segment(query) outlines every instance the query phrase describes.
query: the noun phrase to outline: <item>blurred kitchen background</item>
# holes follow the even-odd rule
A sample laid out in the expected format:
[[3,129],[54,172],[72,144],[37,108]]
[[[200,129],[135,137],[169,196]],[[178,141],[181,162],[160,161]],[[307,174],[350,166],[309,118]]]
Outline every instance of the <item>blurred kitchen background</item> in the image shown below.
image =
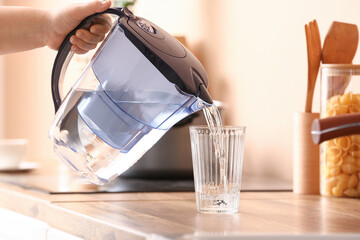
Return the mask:
[[[213,98],[224,102],[227,106],[225,113],[226,125],[245,125],[247,129],[244,160],[244,174],[275,176],[288,181],[292,181],[293,115],[295,111],[304,111],[307,80],[307,61],[304,25],[314,19],[318,21],[322,42],[329,27],[334,20],[360,25],[360,1],[353,0],[220,0],[137,0],[133,9],[135,14],[150,20],[172,34],[185,37],[188,46],[198,57],[208,71],[210,82],[209,88]],[[0,138],[29,138],[28,160],[40,162],[44,167],[58,163],[50,142],[47,137],[47,133],[54,116],[54,111],[50,89],[52,67],[56,52],[45,47],[40,49],[0,57]],[[2,0],[1,5],[18,5],[45,8],[56,8],[79,1],[61,0]],[[317,82],[314,100],[314,111],[319,111],[319,82]],[[360,63],[357,55],[353,63]]]

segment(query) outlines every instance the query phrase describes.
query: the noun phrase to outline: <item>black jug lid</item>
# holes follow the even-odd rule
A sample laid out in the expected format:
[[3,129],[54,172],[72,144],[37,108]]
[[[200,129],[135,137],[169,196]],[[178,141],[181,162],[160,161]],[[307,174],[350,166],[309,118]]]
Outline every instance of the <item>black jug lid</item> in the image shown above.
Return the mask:
[[212,100],[207,90],[208,84],[208,77],[205,69],[198,59],[184,46],[174,37],[155,24],[143,18],[135,16],[129,10],[123,11],[127,17],[119,18],[119,25],[124,30],[125,34],[128,38],[144,55],[169,81],[175,84],[183,91],[201,98],[205,102],[212,104]]

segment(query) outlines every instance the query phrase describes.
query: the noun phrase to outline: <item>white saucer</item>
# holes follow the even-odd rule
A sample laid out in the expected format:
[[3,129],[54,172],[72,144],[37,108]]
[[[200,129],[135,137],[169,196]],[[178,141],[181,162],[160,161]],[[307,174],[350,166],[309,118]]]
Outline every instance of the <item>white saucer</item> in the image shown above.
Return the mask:
[[26,162],[21,162],[18,166],[14,167],[2,168],[0,166],[0,172],[11,172],[24,171],[28,171],[33,170],[39,167],[39,163],[37,162],[28,162],[24,161]]

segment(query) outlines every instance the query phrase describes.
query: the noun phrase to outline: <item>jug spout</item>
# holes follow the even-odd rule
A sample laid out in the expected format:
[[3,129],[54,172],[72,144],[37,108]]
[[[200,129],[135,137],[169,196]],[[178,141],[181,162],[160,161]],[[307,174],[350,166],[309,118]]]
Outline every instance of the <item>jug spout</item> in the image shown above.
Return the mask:
[[197,97],[195,102],[194,103],[191,108],[191,111],[187,114],[190,115],[203,109],[209,107],[211,107],[213,103],[212,99],[210,97],[211,103],[207,103],[209,102],[203,100],[201,97]]

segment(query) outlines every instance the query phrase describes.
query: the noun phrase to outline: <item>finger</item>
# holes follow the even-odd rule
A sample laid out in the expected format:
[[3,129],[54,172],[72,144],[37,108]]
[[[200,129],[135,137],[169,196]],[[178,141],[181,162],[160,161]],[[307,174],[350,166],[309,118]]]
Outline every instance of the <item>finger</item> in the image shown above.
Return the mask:
[[112,19],[109,14],[105,14],[101,15],[95,18],[94,23],[97,24],[108,25],[109,27],[111,26],[113,21],[112,20]]
[[90,32],[87,30],[83,29],[79,29],[78,31],[77,29],[75,36],[87,43],[92,44],[96,44],[100,42],[104,39],[105,36],[104,35],[100,35],[94,34]]
[[92,27],[93,29],[93,33],[98,34],[100,35],[105,34],[109,31],[112,25],[110,16],[104,15],[99,18],[96,19],[90,28],[90,31]]
[[88,51],[93,49],[96,48],[96,44],[94,44],[88,43],[82,40],[74,35],[70,38],[70,42],[77,47],[83,50],[87,50]]
[[110,27],[111,26],[108,26],[96,24],[96,25],[91,26],[90,28],[90,32],[97,35],[104,36],[108,31],[109,33]]
[[72,45],[71,49],[74,53],[79,54],[84,54],[88,52],[89,51],[83,50],[74,45]]

